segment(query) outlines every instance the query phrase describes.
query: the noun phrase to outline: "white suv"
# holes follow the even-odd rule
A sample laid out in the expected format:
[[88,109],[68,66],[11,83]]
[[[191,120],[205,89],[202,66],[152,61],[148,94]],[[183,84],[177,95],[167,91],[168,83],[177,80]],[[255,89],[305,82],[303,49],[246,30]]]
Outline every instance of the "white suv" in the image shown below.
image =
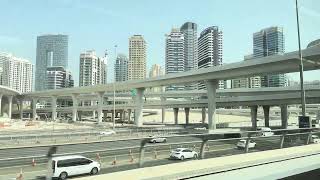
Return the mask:
[[[242,139],[244,140],[240,140],[237,144],[238,149],[242,149],[245,148],[246,142],[246,140]],[[250,140],[249,139],[248,148],[255,148],[256,144],[254,141]]]
[[312,143],[320,143],[320,138],[316,135],[312,135],[310,141]]
[[68,179],[67,178],[67,177],[76,175],[85,174],[90,174],[94,175],[98,173],[100,170],[100,163],[97,162],[80,155],[76,155],[72,156],[66,156],[56,157],[52,158],[52,159],[53,178],[58,178],[62,180]]
[[153,136],[149,136],[149,138],[152,138],[148,141],[151,143],[164,143],[168,140],[164,137],[159,137]]
[[170,155],[170,159],[177,159],[181,160],[188,159],[192,158],[197,159],[198,155],[198,153],[187,148],[178,148],[176,149],[172,151],[171,151]]

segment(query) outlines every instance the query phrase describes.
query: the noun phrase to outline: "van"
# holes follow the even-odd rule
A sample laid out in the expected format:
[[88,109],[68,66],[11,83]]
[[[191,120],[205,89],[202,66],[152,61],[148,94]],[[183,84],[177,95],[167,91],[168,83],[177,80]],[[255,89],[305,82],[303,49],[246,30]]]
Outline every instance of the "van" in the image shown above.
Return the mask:
[[90,174],[94,175],[98,173],[100,170],[100,163],[97,162],[83,156],[77,155],[72,155],[74,156],[69,156],[53,157],[52,160],[53,178],[59,178],[60,180],[64,180],[71,176],[83,174]]
[[273,136],[274,134],[274,132],[272,132],[271,128],[267,127],[260,127],[256,129],[259,131],[261,131],[260,135],[263,136]]

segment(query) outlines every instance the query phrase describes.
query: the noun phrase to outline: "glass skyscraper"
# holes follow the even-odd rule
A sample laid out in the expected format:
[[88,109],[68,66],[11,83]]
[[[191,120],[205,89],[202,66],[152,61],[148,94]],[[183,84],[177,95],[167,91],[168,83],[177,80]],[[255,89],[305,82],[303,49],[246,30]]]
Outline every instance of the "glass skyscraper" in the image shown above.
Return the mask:
[[[184,37],[184,71],[188,71],[193,69],[197,69],[198,61],[198,47],[197,28],[197,23],[187,22],[183,24],[180,29],[181,33],[183,33]],[[192,90],[197,89],[197,84],[193,83],[189,84],[186,84],[185,86],[185,90]]]
[[[207,28],[200,33],[200,37],[198,39],[198,69],[207,68],[214,66],[218,66],[222,65],[222,39],[223,34],[221,30],[216,26],[212,26]],[[226,85],[225,81],[221,80],[219,82],[219,89],[225,89]],[[199,83],[198,89],[206,89],[205,84],[203,83]]]
[[37,42],[36,65],[35,88],[36,91],[46,90],[47,72],[47,68],[50,67],[56,66],[60,66],[66,69],[67,69],[68,65],[68,37],[67,35],[63,35],[57,34],[59,35],[48,35],[38,36],[37,38]]
[[[285,53],[283,28],[281,27],[271,27],[263,29],[262,30],[253,34],[253,58],[258,58],[275,55],[277,54],[281,54]],[[285,74],[273,74],[275,75],[270,75],[262,76],[261,79],[261,86],[264,87],[281,87],[286,85],[286,78]]]
[[128,79],[128,58],[123,54],[119,54],[117,57],[115,65],[114,64],[115,80],[116,82],[127,81]]

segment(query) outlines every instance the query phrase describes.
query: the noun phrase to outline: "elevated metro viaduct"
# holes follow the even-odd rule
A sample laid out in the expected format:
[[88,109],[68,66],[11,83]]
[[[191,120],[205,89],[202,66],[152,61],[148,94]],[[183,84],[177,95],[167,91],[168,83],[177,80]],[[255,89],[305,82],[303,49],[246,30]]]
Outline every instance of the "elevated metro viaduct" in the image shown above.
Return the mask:
[[[284,73],[297,72],[299,68],[299,55],[297,51],[293,51],[282,55],[277,55],[253,59],[249,61],[245,61],[207,68],[205,69],[193,70],[186,72],[166,75],[155,78],[107,84],[103,85],[90,86],[61,89],[27,93],[19,95],[20,101],[29,100],[33,100],[33,116],[36,117],[36,103],[40,97],[50,97],[52,106],[52,119],[55,120],[57,115],[57,109],[56,104],[58,96],[68,96],[72,98],[73,105],[72,107],[73,121],[76,121],[79,107],[79,101],[78,99],[81,94],[96,94],[98,98],[97,110],[98,114],[98,122],[102,122],[102,117],[104,94],[112,91],[121,92],[135,89],[137,93],[134,98],[134,106],[133,106],[135,113],[134,121],[137,126],[142,126],[142,110],[144,106],[144,93],[146,88],[163,86],[175,84],[183,84],[193,82],[205,81],[208,112],[208,122],[209,130],[216,130],[215,111],[216,109],[218,81],[244,77],[248,77],[260,75]],[[313,46],[302,51],[304,58],[304,70],[314,70],[320,68],[320,46]],[[253,117],[256,112],[257,106],[254,106],[252,110]]]

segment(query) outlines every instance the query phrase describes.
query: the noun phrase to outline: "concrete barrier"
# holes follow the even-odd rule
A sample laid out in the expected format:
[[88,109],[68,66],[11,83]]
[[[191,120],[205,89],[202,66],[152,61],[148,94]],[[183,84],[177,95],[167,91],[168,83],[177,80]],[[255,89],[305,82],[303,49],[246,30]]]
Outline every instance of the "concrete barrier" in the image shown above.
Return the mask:
[[[282,161],[288,161],[295,158],[302,158],[314,155],[320,156],[320,144],[313,144],[309,145],[289,148],[265,151],[261,152],[250,153],[216,158],[201,160],[197,160],[171,164],[152,167],[143,168],[131,170],[112,173],[103,175],[98,175],[94,177],[95,180],[114,179],[127,179],[129,176],[131,180],[142,179],[178,179],[189,178],[203,175],[207,175],[215,173],[221,173],[221,172],[237,170],[243,168],[255,166],[263,166],[266,164]],[[78,180],[88,180],[93,178],[91,177],[83,177]],[[263,174],[255,173],[258,176]],[[295,166],[290,167],[295,169]]]

